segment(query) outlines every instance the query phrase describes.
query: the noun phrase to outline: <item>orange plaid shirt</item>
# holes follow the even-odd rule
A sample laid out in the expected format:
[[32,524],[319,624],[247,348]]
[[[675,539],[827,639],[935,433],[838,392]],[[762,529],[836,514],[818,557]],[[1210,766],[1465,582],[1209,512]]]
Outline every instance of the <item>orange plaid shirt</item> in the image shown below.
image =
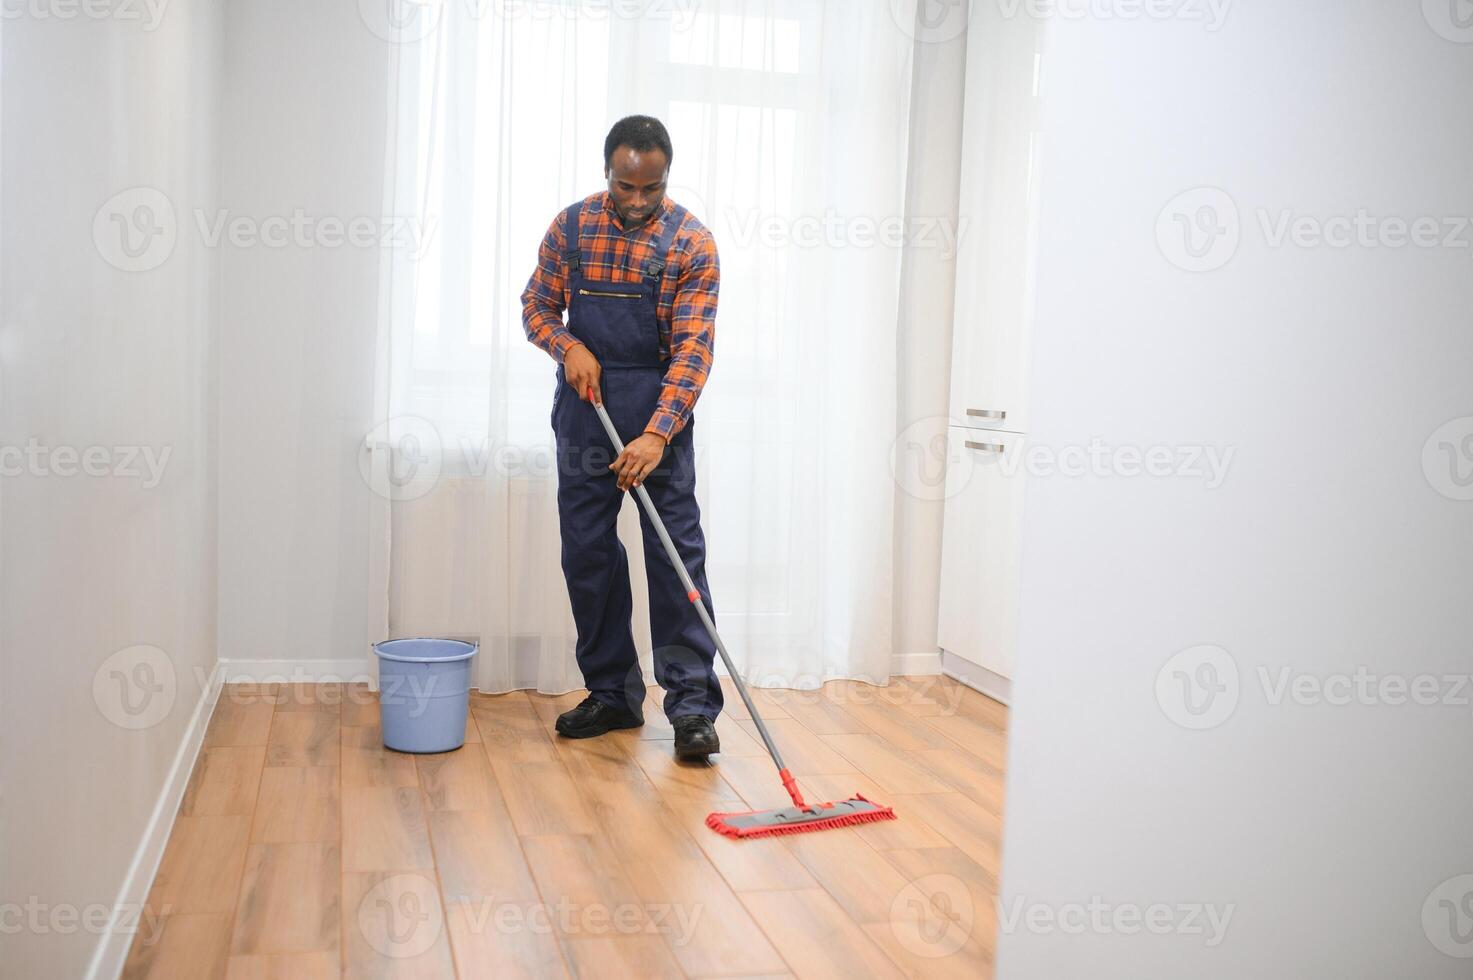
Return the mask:
[[[657,407],[644,431],[661,436],[668,443],[687,423],[711,369],[719,284],[719,260],[712,232],[687,212],[673,240],[657,305],[660,357],[670,359]],[[582,275],[593,280],[639,283],[644,261],[651,256],[664,223],[673,219],[674,202],[665,198],[660,213],[627,234],[606,190],[584,199],[579,224]],[[538,249],[538,262],[521,297],[524,328],[528,339],[561,363],[567,351],[579,343],[562,319],[572,297],[563,259],[568,208],[557,215]]]

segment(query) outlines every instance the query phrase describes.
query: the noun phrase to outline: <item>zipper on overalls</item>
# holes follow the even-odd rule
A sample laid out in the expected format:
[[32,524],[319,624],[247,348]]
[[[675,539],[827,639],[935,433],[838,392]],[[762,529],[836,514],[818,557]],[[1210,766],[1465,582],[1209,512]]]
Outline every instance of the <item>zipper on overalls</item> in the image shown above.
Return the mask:
[[580,295],[631,298],[641,298],[642,294],[638,293],[620,292],[590,290],[580,287],[578,291]]

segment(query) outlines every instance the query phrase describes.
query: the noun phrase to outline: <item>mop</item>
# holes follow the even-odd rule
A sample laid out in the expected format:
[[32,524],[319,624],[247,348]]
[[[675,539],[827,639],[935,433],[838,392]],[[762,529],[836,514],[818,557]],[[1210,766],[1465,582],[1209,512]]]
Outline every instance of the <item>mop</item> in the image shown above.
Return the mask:
[[[780,754],[721,638],[645,487],[639,484],[635,490],[686,590],[687,596],[712,639],[761,737],[767,752],[777,767],[782,784],[793,802],[792,807],[746,812],[711,813],[705,821],[710,828],[729,837],[742,838],[808,832],[877,821],[897,819],[893,809],[873,802],[860,795],[836,802],[806,803],[793,776],[783,762]],[[601,402],[595,402],[591,385],[587,390],[587,400],[592,404],[617,453],[622,454],[625,447]]]

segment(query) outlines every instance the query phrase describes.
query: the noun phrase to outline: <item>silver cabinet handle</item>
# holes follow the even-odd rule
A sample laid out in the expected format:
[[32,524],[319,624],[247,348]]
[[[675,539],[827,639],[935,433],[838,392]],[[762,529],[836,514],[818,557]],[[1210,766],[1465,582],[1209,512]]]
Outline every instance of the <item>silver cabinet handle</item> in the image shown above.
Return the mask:
[[1005,450],[1005,446],[998,444],[982,443],[971,441],[965,441],[964,444],[966,448],[1002,454]]
[[970,417],[974,417],[988,419],[1005,419],[1006,415],[1006,411],[1001,411],[974,409],[968,408],[965,413]]

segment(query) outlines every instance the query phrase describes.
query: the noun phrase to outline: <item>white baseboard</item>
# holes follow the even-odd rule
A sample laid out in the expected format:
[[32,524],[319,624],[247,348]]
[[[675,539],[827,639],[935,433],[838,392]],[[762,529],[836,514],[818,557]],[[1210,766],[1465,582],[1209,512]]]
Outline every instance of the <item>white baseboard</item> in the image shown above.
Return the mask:
[[[374,660],[332,659],[303,660],[291,659],[263,660],[226,658],[218,662],[224,683],[300,683],[365,682],[377,689],[377,672]],[[892,654],[890,672],[899,675],[934,675],[947,673],[940,650]],[[717,676],[728,676],[720,660],[714,665]],[[644,680],[648,684],[655,683],[653,675],[647,673]]]
[[1005,705],[1010,705],[1011,691],[1011,683],[1010,679],[957,656],[951,652],[942,650],[941,655],[941,673]]
[[[939,650],[892,654],[890,668],[891,675],[937,675],[943,673],[941,654]],[[718,659],[714,666],[715,673],[720,677],[728,676],[723,663]],[[647,683],[654,683],[653,677],[646,677]],[[840,679],[836,676],[828,679]]]
[[892,654],[891,673],[898,675],[934,675],[942,673],[942,663],[941,652],[937,650]]
[[217,663],[202,691],[123,882],[114,905],[115,917],[111,927],[100,937],[86,974],[87,980],[112,980],[121,974],[137,930],[156,928],[157,923],[142,920],[144,904],[155,877],[204,738],[224,677],[223,665]]
[[376,665],[372,658],[352,659],[285,659],[263,660],[226,658],[220,661],[225,683],[306,683],[367,682],[376,687],[377,681]]

